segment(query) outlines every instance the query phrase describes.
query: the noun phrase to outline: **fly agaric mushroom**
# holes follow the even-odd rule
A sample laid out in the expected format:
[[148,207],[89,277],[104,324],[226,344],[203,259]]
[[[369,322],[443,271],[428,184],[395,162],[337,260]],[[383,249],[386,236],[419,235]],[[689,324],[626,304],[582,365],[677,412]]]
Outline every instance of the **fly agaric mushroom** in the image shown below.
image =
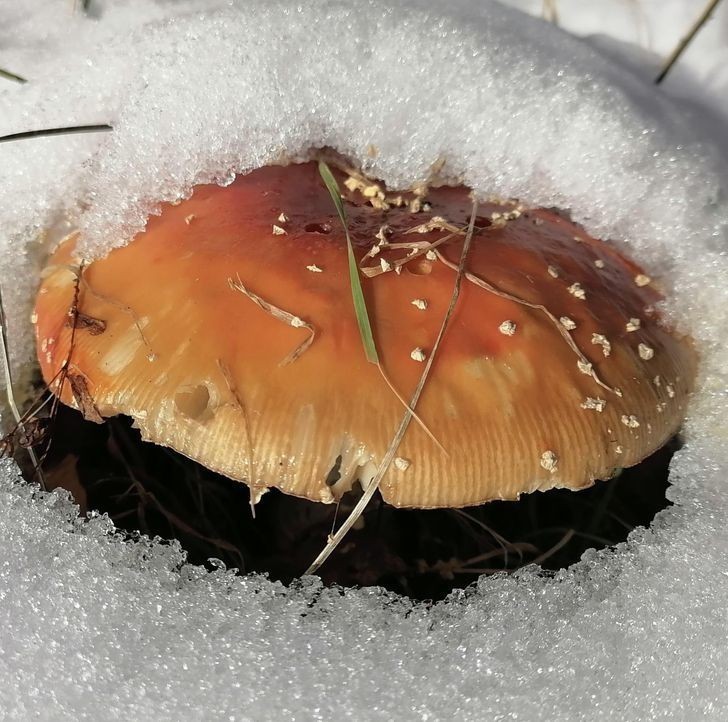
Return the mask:
[[[40,369],[51,390],[94,422],[119,413],[132,417],[145,439],[173,448],[212,469],[250,485],[255,500],[267,487],[321,502],[334,502],[357,480],[366,488],[388,448],[405,408],[374,365],[366,361],[352,304],[345,238],[335,207],[314,163],[260,168],[225,187],[199,186],[187,201],[166,205],[129,244],[82,268],[74,254],[77,237],[66,238],[48,261],[37,298],[35,317]],[[557,212],[541,208],[528,210],[511,201],[490,200],[480,204],[459,298],[416,410],[432,436],[419,424],[411,424],[380,487],[384,500],[398,507],[460,507],[556,487],[583,488],[647,457],[678,430],[697,360],[690,343],[665,327],[654,308],[661,295],[640,267]],[[473,203],[463,187],[431,187],[424,204],[422,194],[393,195],[361,175],[338,173],[344,185],[348,222],[382,366],[400,396],[408,399],[418,383],[450,301]]]

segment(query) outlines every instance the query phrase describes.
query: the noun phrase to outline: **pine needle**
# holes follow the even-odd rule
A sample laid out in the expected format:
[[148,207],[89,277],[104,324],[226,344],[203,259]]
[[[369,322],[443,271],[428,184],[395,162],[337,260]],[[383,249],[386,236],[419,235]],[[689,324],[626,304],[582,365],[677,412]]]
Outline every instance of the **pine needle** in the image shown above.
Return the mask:
[[27,82],[25,78],[2,68],[0,68],[0,77],[23,84]]
[[425,385],[438,350],[459,297],[467,256],[472,240],[478,202],[474,201],[469,226],[463,245],[457,274],[449,306],[445,315],[433,348],[410,402],[409,406],[377,471],[352,511],[337,532],[330,537],[325,547],[306,571],[305,574],[313,574],[330,556],[359,518],[378,488],[384,475],[393,461],[411,420],[415,409]]
[[681,40],[665,62],[660,72],[655,80],[655,84],[660,85],[676,63],[687,49],[692,41],[708,20],[718,5],[721,0],[709,0],[702,12],[688,32]]
[[0,136],[0,142],[6,142],[33,138],[73,134],[100,132],[111,131],[113,127],[107,124],[99,124],[95,125],[71,126],[27,131]]

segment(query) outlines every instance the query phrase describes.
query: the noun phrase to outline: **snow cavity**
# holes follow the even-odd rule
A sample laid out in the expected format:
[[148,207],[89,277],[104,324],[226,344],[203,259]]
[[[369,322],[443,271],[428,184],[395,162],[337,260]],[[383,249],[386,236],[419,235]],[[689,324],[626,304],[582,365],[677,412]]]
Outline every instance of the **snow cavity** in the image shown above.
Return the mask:
[[521,197],[526,203],[565,207],[594,234],[615,239],[670,292],[669,313],[701,345],[701,375],[686,427],[686,445],[673,460],[670,508],[619,548],[590,554],[570,569],[549,577],[535,569],[489,578],[435,606],[417,605],[376,590],[326,590],[313,578],[288,589],[258,577],[192,568],[174,543],[121,540],[104,517],[80,522],[67,498],[35,492],[6,462],[0,480],[0,673],[0,707],[14,718],[130,719],[435,718],[722,717],[728,709],[728,617],[728,493],[728,348],[727,254],[728,200],[720,137],[709,140],[697,115],[684,110],[622,63],[546,24],[493,2],[416,0],[204,2],[200,0],[91,2],[89,15],[72,14],[68,3],[0,1],[0,66],[29,78],[25,86],[0,79],[0,134],[61,125],[110,122],[115,130],[107,133],[0,144],[0,269],[16,370],[27,368],[33,353],[28,314],[46,237],[80,226],[89,259],[131,239],[162,201],[185,197],[197,182],[228,182],[235,174],[327,145],[361,160],[368,171],[396,186],[409,186],[444,157],[446,173],[482,193]]

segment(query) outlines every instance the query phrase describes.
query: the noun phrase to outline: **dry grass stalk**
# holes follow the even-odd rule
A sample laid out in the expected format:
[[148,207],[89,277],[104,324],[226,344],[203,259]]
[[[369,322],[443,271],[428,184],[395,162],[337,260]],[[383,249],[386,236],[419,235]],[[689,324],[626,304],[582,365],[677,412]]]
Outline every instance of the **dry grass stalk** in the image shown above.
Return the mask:
[[[49,396],[36,407],[32,407],[21,416],[14,397],[7,341],[7,329],[2,296],[0,291],[0,333],[8,402],[16,422],[16,428],[2,440],[4,445],[11,453],[14,449],[14,442],[18,435],[23,439],[27,439],[27,445],[21,441],[19,445],[27,449],[42,488],[46,488],[42,466],[48,455],[52,441],[52,428],[47,437],[48,441],[40,457],[36,455],[33,446],[41,442],[46,434],[34,434],[34,429],[42,429],[40,413],[50,401],[51,407],[49,415],[51,425],[55,420],[64,386],[67,381],[74,381],[68,378],[79,315],[78,311],[81,278],[83,273],[84,263],[74,270],[74,292],[72,305],[68,313],[71,329],[71,336],[68,354],[61,368],[48,385],[49,390],[54,385],[58,392]],[[73,397],[78,397],[80,387],[77,382]]]
[[268,314],[294,328],[304,328],[309,332],[309,336],[280,362],[279,366],[285,366],[295,361],[310,347],[314,340],[316,333],[312,325],[297,316],[274,305],[255,293],[246,288],[238,275],[236,280],[229,278],[228,283],[232,289],[242,293]]
[[542,554],[531,561],[530,564],[537,565],[541,564],[567,544],[575,534],[575,529],[568,529],[559,541],[549,549]]
[[[408,243],[402,243],[388,244],[385,246],[374,246],[374,248],[393,250],[408,249],[410,252],[406,257],[394,260],[389,263],[390,268],[386,269],[382,265],[370,266],[365,266],[360,268],[362,274],[368,278],[372,278],[397,269],[403,267],[408,263],[417,259],[458,235],[464,233],[467,229],[458,229],[457,232],[450,233],[432,242],[421,241]],[[371,250],[364,258],[371,257]]]
[[557,4],[557,0],[543,0],[542,7],[542,17],[546,20],[556,25],[559,25],[559,20]]
[[[13,437],[17,431],[30,439],[33,434],[26,426],[29,422],[20,414],[15,397],[8,345],[7,326],[1,287],[0,290],[0,342],[5,379],[7,400],[16,424]],[[26,449],[42,487],[45,488],[44,479],[39,460],[36,455],[32,445],[28,445]]]
[[449,306],[445,315],[431,353],[428,358],[419,382],[412,396],[409,406],[377,471],[354,508],[339,529],[329,539],[325,547],[305,572],[312,575],[328,558],[360,517],[381,483],[382,479],[392,463],[402,440],[413,417],[415,409],[428,378],[431,368],[448,325],[450,318],[458,300],[468,252],[471,245],[478,203],[474,200],[467,234],[464,241],[459,265]]
[[320,159],[318,163],[319,172],[323,181],[329,192],[344,230],[347,244],[348,266],[353,305],[363,347],[367,361],[375,365],[388,387],[430,438],[443,453],[447,454],[446,450],[397,390],[389,378],[382,365],[378,353],[372,330],[366,301],[361,284],[360,270],[356,260],[349,231],[346,212],[338,184],[325,160]]
[[708,20],[717,7],[721,0],[709,0],[700,15],[696,20],[688,32],[681,40],[667,59],[654,82],[659,85],[663,81],[680,58],[687,49],[693,40]]
[[250,508],[252,517],[255,518],[255,505],[268,487],[263,486],[262,491],[253,476],[253,461],[254,447],[249,416],[246,405],[245,405],[228,366],[221,359],[217,359],[217,364],[225,380],[227,386],[236,404],[240,410],[245,424],[245,432],[247,447],[248,484],[250,489]]
[[[147,349],[148,360],[154,360],[156,355],[144,333],[141,321],[137,313],[129,306],[96,291],[83,275],[82,271],[85,261],[77,268],[71,266],[67,267],[77,276],[78,282],[86,292],[103,302],[113,306],[131,317],[143,343]],[[105,332],[106,325],[105,321],[87,316],[81,312],[77,304],[73,316],[74,328],[81,327],[95,335]],[[94,327],[92,332],[89,328],[89,324]]]
[[[605,383],[598,375],[586,357],[566,329],[559,320],[547,307],[542,304],[533,303],[514,295],[501,290],[479,277],[467,271],[465,275],[467,280],[486,291],[503,298],[544,313],[550,320],[567,344],[577,356],[582,368],[589,368],[589,374],[598,385],[618,396],[622,395],[620,390]],[[444,264],[453,270],[457,270],[457,266],[442,255],[441,251],[436,251],[438,259]]]

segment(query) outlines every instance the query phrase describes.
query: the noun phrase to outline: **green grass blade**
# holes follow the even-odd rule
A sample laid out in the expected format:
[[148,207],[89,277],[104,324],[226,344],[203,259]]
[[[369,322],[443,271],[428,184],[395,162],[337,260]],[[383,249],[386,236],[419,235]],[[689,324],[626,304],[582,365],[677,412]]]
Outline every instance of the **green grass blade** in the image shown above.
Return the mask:
[[367,360],[372,363],[379,365],[379,359],[374,340],[370,321],[361,283],[358,266],[353,250],[345,210],[337,182],[327,164],[323,161],[318,161],[319,172],[330,194],[335,205],[346,236],[350,282],[354,307],[361,337]]
[[27,81],[25,78],[9,71],[0,68],[0,77],[20,83],[26,83]]

